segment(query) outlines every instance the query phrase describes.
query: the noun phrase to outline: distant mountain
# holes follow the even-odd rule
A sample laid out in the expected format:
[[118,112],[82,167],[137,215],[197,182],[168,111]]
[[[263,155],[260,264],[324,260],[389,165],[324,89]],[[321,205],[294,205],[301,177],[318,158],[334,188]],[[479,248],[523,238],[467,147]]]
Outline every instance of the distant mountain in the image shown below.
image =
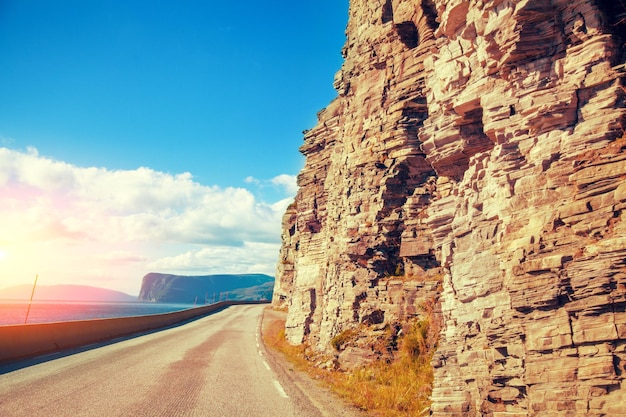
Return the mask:
[[275,278],[264,274],[236,274],[193,276],[186,276],[156,273],[149,273],[143,277],[142,284],[138,300],[150,302],[195,303],[204,304],[205,300],[209,302],[223,300],[271,300]]
[[[75,301],[96,301],[121,302],[136,301],[136,297],[122,292],[97,287],[78,285],[37,285],[33,299],[36,300],[52,300]],[[32,292],[32,285],[19,285],[0,290],[0,299],[21,300],[29,300]]]

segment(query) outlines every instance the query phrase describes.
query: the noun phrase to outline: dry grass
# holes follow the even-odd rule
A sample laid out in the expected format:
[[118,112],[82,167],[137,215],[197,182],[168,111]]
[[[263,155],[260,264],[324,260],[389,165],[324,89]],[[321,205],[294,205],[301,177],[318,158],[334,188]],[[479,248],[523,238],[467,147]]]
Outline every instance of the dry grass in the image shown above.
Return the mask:
[[347,329],[336,336],[331,340],[331,344],[335,350],[340,351],[343,345],[353,339],[358,334],[358,330],[354,329]]
[[313,364],[323,362],[319,357],[314,361],[307,353],[307,346],[292,346],[284,338],[284,322],[277,320],[271,323],[266,329],[264,339],[266,344],[282,352],[296,367],[311,373],[316,377],[325,381],[340,395],[362,409],[370,412],[374,415],[384,417],[417,416],[428,414],[433,377],[433,370],[430,363],[436,347],[436,338],[439,332],[439,327],[433,318],[432,307],[426,306],[423,319],[405,325],[392,361],[380,360],[361,368],[346,372],[318,368]]
[[377,361],[370,365],[345,373],[335,372],[331,373],[333,388],[341,395],[347,398],[362,409],[371,410],[374,414],[387,417],[406,416],[416,416],[428,411],[430,403],[430,395],[432,388],[433,370],[430,364],[434,350],[428,342],[430,323],[426,319],[411,324],[403,337],[399,340],[399,347],[394,359],[389,363],[383,360]]
[[266,325],[264,325],[263,338],[265,345],[281,352],[285,355],[286,359],[299,369],[308,371],[312,368],[311,364],[307,359],[307,355],[305,354],[306,346],[302,345],[294,346],[288,343],[285,337],[285,321],[282,319],[273,319]]

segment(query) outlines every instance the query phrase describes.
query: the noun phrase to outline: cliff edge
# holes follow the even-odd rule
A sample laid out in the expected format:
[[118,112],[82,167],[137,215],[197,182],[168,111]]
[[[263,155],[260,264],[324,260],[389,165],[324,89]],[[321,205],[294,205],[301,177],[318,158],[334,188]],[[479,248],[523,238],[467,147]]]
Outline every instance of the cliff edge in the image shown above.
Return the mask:
[[148,273],[143,278],[138,301],[151,302],[198,304],[208,304],[226,300],[252,301],[261,300],[272,300],[274,278],[264,274],[231,274],[196,276],[187,276],[157,273]]
[[306,132],[301,150],[307,161],[298,178],[299,192],[283,218],[283,241],[274,292],[274,306],[288,308],[286,335],[291,344],[307,343],[319,352],[330,351],[331,339],[347,329],[398,323],[419,316],[426,300],[437,300],[443,327],[433,365],[435,369],[432,412],[436,416],[610,416],[626,414],[626,194],[625,78],[626,6],[624,2],[574,1],[351,0],[343,64],[334,81],[339,96],[318,114],[318,125]]

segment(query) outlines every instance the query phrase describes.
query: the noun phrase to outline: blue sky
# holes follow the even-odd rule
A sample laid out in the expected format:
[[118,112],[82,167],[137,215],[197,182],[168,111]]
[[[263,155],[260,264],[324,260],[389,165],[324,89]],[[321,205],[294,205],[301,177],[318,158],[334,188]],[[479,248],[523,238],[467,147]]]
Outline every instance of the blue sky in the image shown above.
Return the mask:
[[[6,202],[0,215],[12,221],[13,230],[0,235],[0,287],[24,281],[32,272],[16,262],[18,252],[38,248],[44,241],[63,249],[63,262],[46,270],[52,282],[89,283],[131,292],[142,275],[156,268],[179,273],[238,272],[231,258],[203,267],[200,254],[212,259],[232,248],[240,249],[242,258],[255,253],[242,250],[246,245],[269,244],[259,272],[270,272],[276,260],[269,255],[278,248],[279,215],[294,192],[293,182],[304,161],[298,151],[304,130],[315,126],[316,114],[337,95],[332,86],[334,75],[341,65],[348,5],[347,0],[249,2],[60,0],[56,1],[0,0],[0,149],[0,198]],[[108,251],[128,260],[125,270],[100,271],[99,279],[69,274],[63,267],[79,271],[81,266],[68,260],[85,255],[74,249],[86,245],[90,251]],[[233,220],[207,230],[211,211],[202,216],[197,212],[228,205],[237,213],[239,191],[250,210],[239,217],[248,229],[260,221],[250,213],[263,213],[268,230],[245,230]],[[102,239],[80,215],[80,209],[108,206],[95,217],[124,229],[106,247],[95,244]],[[174,218],[189,229],[153,234],[139,228],[170,229]],[[149,223],[138,225],[149,215],[157,216]],[[135,202],[123,201],[122,196],[133,196]],[[248,265],[240,272],[248,272],[256,266]],[[185,189],[184,197],[170,198]],[[49,223],[49,230],[42,232],[43,223]]]

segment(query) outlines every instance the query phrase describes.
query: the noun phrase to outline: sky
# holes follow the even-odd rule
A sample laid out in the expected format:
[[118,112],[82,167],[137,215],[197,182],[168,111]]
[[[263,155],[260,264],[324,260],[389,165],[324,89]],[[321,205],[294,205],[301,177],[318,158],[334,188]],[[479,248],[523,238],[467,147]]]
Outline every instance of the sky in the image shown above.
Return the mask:
[[341,65],[349,0],[247,2],[80,0],[0,0],[0,288],[32,283],[39,274],[39,285],[72,284],[93,285],[138,295],[143,275],[149,272],[200,275],[219,273],[265,273],[274,276],[280,243],[281,216],[297,191],[296,178],[305,161],[298,151],[305,130],[314,127],[317,113],[337,96],[331,84]]

